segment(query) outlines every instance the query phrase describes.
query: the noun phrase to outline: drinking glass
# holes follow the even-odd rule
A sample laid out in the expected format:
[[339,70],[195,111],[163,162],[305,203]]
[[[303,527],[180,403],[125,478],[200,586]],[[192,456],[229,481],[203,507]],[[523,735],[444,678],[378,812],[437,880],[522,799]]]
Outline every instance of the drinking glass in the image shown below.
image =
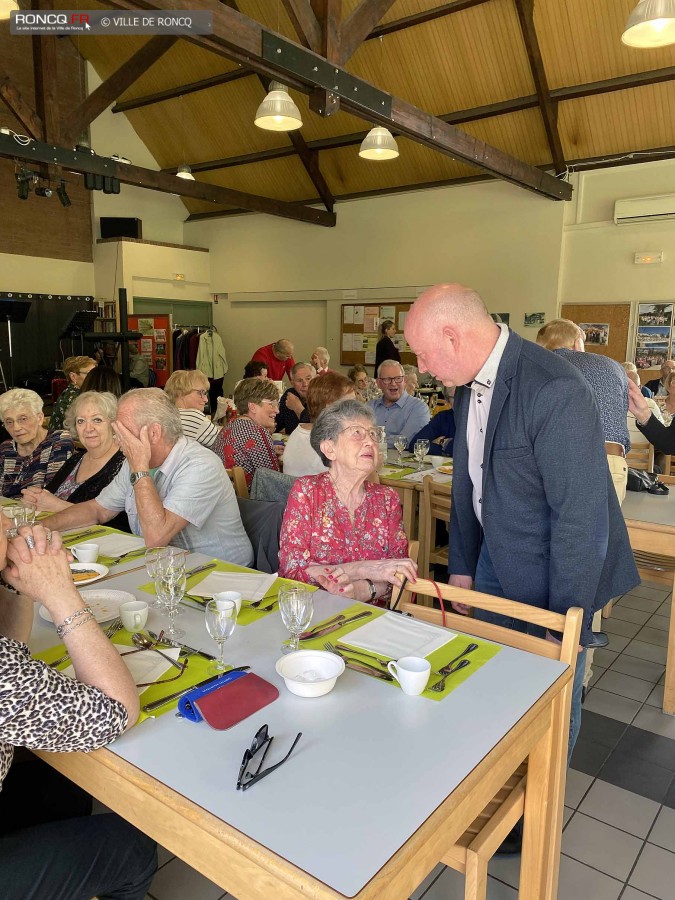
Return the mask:
[[14,528],[18,528],[23,525],[28,525],[32,526],[35,522],[36,512],[35,508],[19,503],[10,503],[2,508],[3,513],[12,523]]
[[290,589],[280,589],[278,596],[280,613],[284,624],[291,633],[291,646],[281,645],[282,654],[298,650],[299,636],[307,627],[311,621],[313,613],[313,593],[304,589],[294,588]]
[[[145,564],[148,575],[154,583],[160,574],[162,564],[161,559],[169,549],[168,547],[156,547],[146,550],[145,557]],[[157,594],[154,601],[149,604],[151,608],[157,609],[163,607],[163,603],[159,594]]]
[[162,548],[163,552],[159,556],[157,564],[158,566],[158,574],[165,575],[184,573],[185,571],[187,559],[187,551],[176,547],[168,546],[170,547]]
[[394,438],[394,446],[398,453],[398,463],[402,465],[403,454],[407,448],[408,442],[406,435],[396,435]]
[[185,633],[183,630],[176,628],[175,620],[178,612],[178,608],[186,589],[186,579],[184,570],[180,572],[172,572],[161,574],[155,581],[155,590],[169,616],[169,627],[165,632],[166,637],[173,640],[183,637]]
[[210,600],[206,606],[205,611],[205,622],[207,630],[219,647],[219,658],[213,661],[210,668],[214,673],[224,671],[226,666],[224,659],[224,645],[233,632],[236,624],[237,608],[236,603],[232,600]]
[[429,440],[417,440],[414,445],[414,455],[418,463],[418,471],[422,470],[422,465],[424,458],[428,452],[430,444]]

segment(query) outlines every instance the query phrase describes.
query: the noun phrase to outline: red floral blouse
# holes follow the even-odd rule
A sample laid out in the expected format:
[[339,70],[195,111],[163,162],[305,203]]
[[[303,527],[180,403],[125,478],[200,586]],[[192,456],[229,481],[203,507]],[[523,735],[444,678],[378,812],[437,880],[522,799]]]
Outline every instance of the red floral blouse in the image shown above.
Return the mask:
[[298,478],[290,492],[281,528],[279,558],[279,572],[281,576],[313,584],[317,584],[306,573],[307,567],[314,564],[337,565],[348,562],[400,558],[408,557],[408,541],[402,526],[402,515],[399,497],[393,488],[365,481],[365,498],[356,511],[352,522],[347,509],[335,492],[329,473]]
[[268,432],[248,418],[244,417],[237,417],[229,425],[221,430],[213,446],[213,450],[222,460],[225,467],[241,466],[244,470],[247,484],[249,488],[256,468],[269,468],[279,472],[279,463]]

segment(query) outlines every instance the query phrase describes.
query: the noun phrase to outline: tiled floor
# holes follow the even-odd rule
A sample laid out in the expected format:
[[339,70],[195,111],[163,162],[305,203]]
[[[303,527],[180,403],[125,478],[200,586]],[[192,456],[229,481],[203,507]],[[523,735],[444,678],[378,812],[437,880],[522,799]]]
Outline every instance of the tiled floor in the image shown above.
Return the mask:
[[[675,718],[661,713],[665,653],[671,601],[667,591],[645,583],[615,603],[612,617],[602,623],[611,640],[608,649],[596,652],[593,681],[584,706],[581,731],[568,774],[558,900],[675,900]],[[150,897],[160,900],[217,900],[228,895],[179,860],[162,851],[160,855],[160,868],[152,884]],[[440,864],[414,893],[412,900],[463,900],[464,878]],[[520,859],[494,860],[490,867],[488,900],[514,900],[517,896]]]

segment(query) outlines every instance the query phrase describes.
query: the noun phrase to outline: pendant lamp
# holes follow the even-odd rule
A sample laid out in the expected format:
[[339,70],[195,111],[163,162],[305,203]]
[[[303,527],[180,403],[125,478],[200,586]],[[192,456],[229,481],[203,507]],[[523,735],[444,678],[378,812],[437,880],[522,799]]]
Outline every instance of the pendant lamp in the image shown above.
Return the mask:
[[195,179],[190,167],[186,164],[182,164],[177,168],[176,177],[178,177],[186,180],[190,180],[194,181]]
[[628,19],[621,39],[623,43],[631,47],[640,48],[656,48],[665,46],[675,43],[675,0],[640,0]]
[[11,11],[19,11],[19,6],[17,0],[0,0],[0,21],[5,20],[9,20]]
[[299,129],[302,125],[301,114],[296,104],[289,95],[288,87],[276,81],[272,81],[267,95],[258,108],[254,121],[255,125],[265,130],[284,132]]
[[359,152],[359,156],[363,158],[376,161],[394,159],[399,156],[399,152],[397,144],[391,133],[386,127],[380,126],[375,126],[368,133],[361,144]]

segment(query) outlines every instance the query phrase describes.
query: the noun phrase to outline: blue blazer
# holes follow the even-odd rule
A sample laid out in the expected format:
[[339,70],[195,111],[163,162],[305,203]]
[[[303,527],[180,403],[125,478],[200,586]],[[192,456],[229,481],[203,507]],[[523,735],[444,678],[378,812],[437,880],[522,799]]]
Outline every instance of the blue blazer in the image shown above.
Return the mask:
[[575,605],[585,610],[581,644],[588,642],[593,613],[613,598],[640,583],[623,519],[607,463],[602,428],[596,402],[584,377],[563,358],[511,332],[498,369],[487,427],[483,475],[482,529],[475,515],[472,500],[473,486],[469,477],[466,433],[470,388],[457,388],[454,405],[455,423],[453,492],[450,527],[449,573],[474,577],[482,540],[486,541],[495,572],[506,597],[560,613]]

